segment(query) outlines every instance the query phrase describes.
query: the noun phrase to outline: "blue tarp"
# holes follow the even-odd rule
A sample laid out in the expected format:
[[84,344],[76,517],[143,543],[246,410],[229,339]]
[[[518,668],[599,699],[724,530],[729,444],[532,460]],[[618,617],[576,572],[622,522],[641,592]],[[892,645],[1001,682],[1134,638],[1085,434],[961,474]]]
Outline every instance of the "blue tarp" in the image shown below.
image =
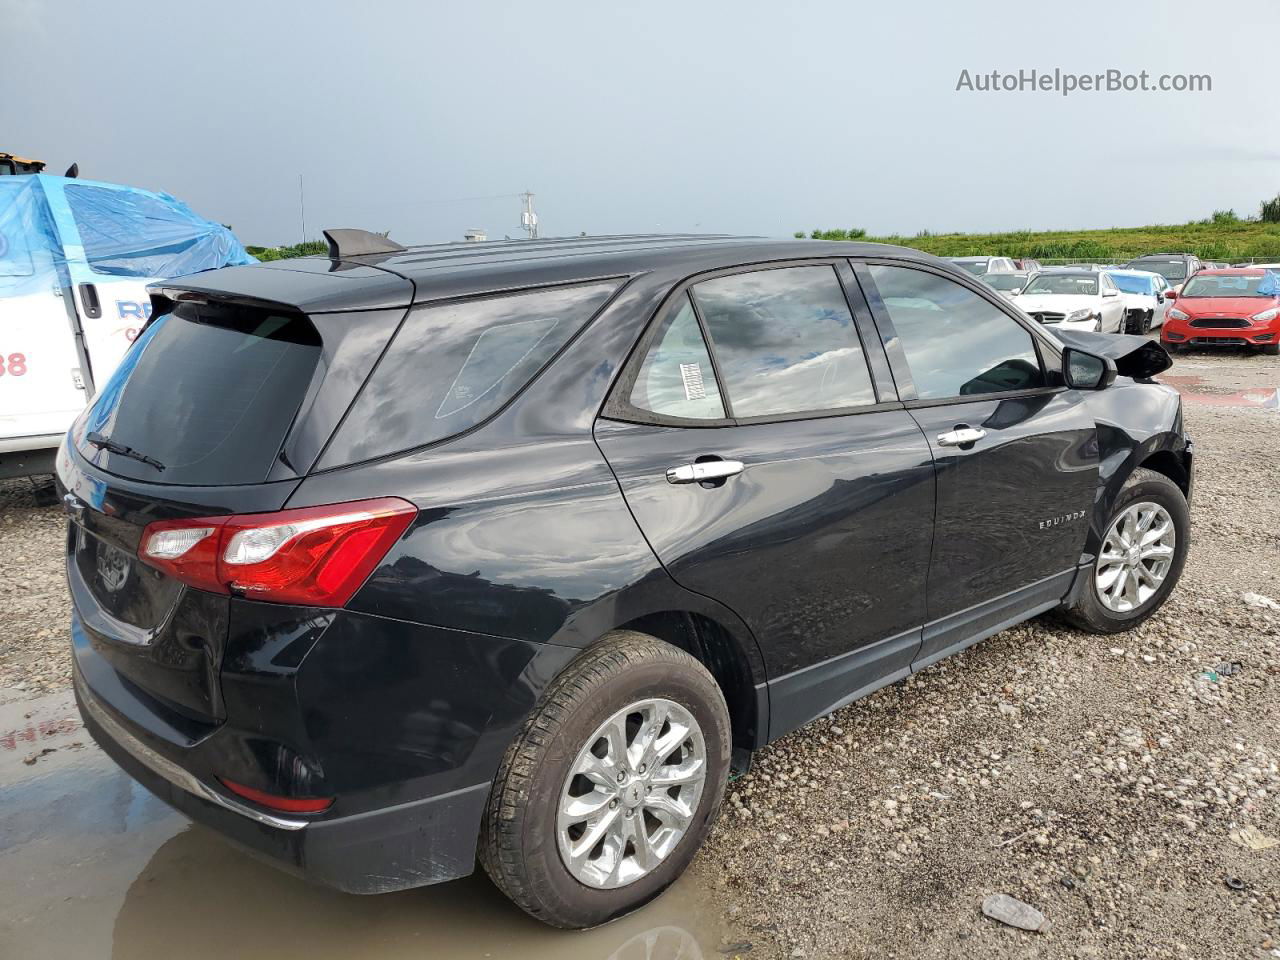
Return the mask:
[[255,262],[228,228],[202,218],[173,196],[130,187],[43,175],[0,177],[0,296],[22,295],[69,284],[64,264],[81,254],[95,273],[112,276],[170,278],[228,266]]
[[69,281],[59,282],[59,267],[64,261],[62,249],[37,176],[2,176],[0,180],[0,297],[12,297],[54,292],[58,288],[68,285]]

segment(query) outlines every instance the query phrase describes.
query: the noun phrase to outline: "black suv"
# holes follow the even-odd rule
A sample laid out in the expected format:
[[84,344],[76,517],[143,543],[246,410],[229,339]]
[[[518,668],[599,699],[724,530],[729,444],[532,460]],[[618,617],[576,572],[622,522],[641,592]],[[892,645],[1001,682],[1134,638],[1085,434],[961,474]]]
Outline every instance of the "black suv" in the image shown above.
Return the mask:
[[1192,454],[1175,391],[1146,379],[1169,364],[1161,347],[1142,338],[1048,332],[968,273],[917,251],[875,244],[682,236],[613,237],[405,248],[351,232],[327,256],[222,270],[155,288],[154,319],[60,449],[77,698],[91,734],[124,769],[180,810],[273,861],[343,890],[368,894],[466,876],[478,858],[500,888],[530,914],[562,927],[597,925],[655,897],[687,867],[715,820],[728,776],[765,743],[1019,621],[1056,608],[1090,631],[1125,631],[1152,614],[1177,582],[1187,551]]
[[1206,267],[1195,255],[1174,253],[1164,254],[1157,253],[1141,256],[1126,263],[1123,269],[1145,271],[1160,274],[1174,291],[1179,292],[1187,279]]

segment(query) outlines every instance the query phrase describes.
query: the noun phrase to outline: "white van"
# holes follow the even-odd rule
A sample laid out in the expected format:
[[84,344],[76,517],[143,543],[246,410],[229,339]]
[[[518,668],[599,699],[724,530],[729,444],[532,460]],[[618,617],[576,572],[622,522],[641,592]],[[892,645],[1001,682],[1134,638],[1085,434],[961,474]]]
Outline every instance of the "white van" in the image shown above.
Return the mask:
[[172,196],[119,185],[38,174],[0,177],[0,478],[52,472],[54,452],[74,418],[115,369],[148,318],[151,308],[146,286],[153,281],[231,265],[255,262],[227,227],[202,219]]

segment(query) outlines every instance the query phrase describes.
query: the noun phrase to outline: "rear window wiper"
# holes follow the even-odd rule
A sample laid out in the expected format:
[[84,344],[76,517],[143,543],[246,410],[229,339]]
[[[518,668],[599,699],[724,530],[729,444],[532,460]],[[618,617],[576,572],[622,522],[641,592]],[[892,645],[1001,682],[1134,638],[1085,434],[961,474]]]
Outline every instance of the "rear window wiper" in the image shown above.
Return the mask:
[[86,436],[86,442],[96,447],[106,450],[110,453],[134,459],[151,466],[158,471],[165,471],[165,466],[159,460],[141,453],[126,445],[113,440],[96,432],[89,432]]

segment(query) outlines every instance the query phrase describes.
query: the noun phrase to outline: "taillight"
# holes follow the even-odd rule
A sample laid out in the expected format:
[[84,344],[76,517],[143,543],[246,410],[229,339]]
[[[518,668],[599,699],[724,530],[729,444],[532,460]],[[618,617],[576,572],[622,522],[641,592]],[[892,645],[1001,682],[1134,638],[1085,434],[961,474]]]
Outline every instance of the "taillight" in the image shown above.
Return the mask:
[[139,547],[139,559],[194,587],[214,592],[227,593],[227,589],[217,578],[217,561],[221,527],[229,517],[174,521],[158,521],[146,526]]
[[139,559],[190,585],[213,592],[241,594],[252,599],[292,604],[337,607],[344,606],[408,527],[417,512],[413,505],[395,497],[322,506],[298,508],[271,513],[157,522],[147,525],[139,545]]

